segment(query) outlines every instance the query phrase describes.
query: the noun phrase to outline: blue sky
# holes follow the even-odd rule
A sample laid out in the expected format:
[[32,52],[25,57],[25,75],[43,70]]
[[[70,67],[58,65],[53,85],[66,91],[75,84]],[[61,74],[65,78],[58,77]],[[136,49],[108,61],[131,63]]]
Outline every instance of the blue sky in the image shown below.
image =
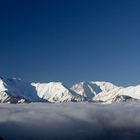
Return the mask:
[[67,0],[23,0],[16,0],[10,1],[4,1],[0,3],[0,75],[10,77],[19,77],[27,81],[38,81],[42,82],[57,81],[61,81],[68,85],[81,81],[92,80],[108,81],[116,84],[125,86],[130,85],[140,84],[140,77],[139,79],[140,70],[140,2],[135,0]]

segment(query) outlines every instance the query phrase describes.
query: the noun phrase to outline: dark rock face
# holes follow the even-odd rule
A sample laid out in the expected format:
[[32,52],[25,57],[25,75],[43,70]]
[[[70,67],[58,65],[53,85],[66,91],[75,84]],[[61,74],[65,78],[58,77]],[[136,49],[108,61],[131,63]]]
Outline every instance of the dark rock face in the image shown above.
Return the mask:
[[119,95],[115,97],[113,101],[114,102],[118,103],[131,102],[135,102],[133,101],[137,102],[140,100],[136,99],[135,99],[129,96],[123,95]]

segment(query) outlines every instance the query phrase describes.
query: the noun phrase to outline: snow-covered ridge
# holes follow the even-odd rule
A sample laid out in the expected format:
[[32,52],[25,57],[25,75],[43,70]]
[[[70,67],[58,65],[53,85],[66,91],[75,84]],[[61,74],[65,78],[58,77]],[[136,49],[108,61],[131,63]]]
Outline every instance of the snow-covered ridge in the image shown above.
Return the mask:
[[32,83],[33,86],[36,87],[36,91],[37,91],[39,97],[49,101],[50,102],[63,102],[78,101],[80,100],[80,98],[78,94],[71,90],[67,87],[61,83],[59,82],[52,82],[48,83]]
[[82,97],[78,94],[72,90],[67,87],[63,84],[59,82],[41,83],[28,83],[23,81],[19,79],[14,78],[8,79],[10,78],[5,78],[1,77],[0,80],[0,102],[7,103],[12,103],[31,102],[49,102],[53,103],[60,102],[73,102],[82,101]]
[[71,89],[73,90],[88,100],[93,100],[98,94],[103,93],[108,93],[112,91],[117,88],[119,88],[111,83],[107,82],[102,82],[96,81],[98,82],[89,81],[87,82],[81,82],[77,84],[74,85]]
[[24,102],[34,102],[38,101],[38,102],[42,100],[38,97],[38,96],[34,86],[33,86],[29,83],[24,82],[19,79],[13,78],[9,79],[11,78],[2,78],[1,76],[0,81],[0,100],[1,102],[5,102],[14,103],[21,102],[21,100]]
[[91,81],[81,82],[74,85],[70,88],[69,88],[62,83],[60,82],[40,83],[29,83],[25,82],[20,79],[12,78],[6,78],[0,77],[0,102],[7,103],[23,103],[28,102],[26,103],[35,102],[48,102],[52,103],[69,102],[89,101],[94,102],[101,102],[105,103],[122,102],[140,100],[140,85],[136,86],[126,87],[127,88],[117,86],[112,84],[112,83],[107,82],[103,82],[95,81],[97,82]]

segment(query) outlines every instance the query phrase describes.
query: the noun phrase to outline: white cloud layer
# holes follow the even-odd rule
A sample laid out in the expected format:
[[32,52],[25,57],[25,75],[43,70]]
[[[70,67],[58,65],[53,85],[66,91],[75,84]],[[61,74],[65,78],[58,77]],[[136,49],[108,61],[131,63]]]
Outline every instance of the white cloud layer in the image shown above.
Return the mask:
[[66,103],[62,104],[24,104],[18,105],[0,104],[0,136],[2,136],[4,140],[60,140],[67,139],[76,140],[80,139],[81,140],[92,140],[96,139],[100,140],[104,139],[108,140],[112,139],[113,140],[125,139],[130,140],[135,140],[140,139],[140,104],[134,104],[136,105],[128,104],[117,104],[107,105],[88,103]]

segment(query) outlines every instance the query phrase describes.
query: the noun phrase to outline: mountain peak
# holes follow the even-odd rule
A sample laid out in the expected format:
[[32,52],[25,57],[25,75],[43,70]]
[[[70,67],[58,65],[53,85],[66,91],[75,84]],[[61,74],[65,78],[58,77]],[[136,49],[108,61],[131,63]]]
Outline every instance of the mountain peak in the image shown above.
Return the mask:
[[68,102],[75,101],[73,102],[82,101],[101,101],[105,103],[110,103],[121,100],[125,101],[123,97],[128,97],[127,100],[129,97],[140,100],[140,85],[136,86],[126,87],[128,88],[119,87],[109,82],[101,81],[84,81],[74,85],[71,89],[66,86],[61,82],[38,83],[28,83],[23,81],[19,78],[8,78],[0,77],[0,102],[16,103],[23,102],[45,102],[54,102],[52,103],[61,102]]

